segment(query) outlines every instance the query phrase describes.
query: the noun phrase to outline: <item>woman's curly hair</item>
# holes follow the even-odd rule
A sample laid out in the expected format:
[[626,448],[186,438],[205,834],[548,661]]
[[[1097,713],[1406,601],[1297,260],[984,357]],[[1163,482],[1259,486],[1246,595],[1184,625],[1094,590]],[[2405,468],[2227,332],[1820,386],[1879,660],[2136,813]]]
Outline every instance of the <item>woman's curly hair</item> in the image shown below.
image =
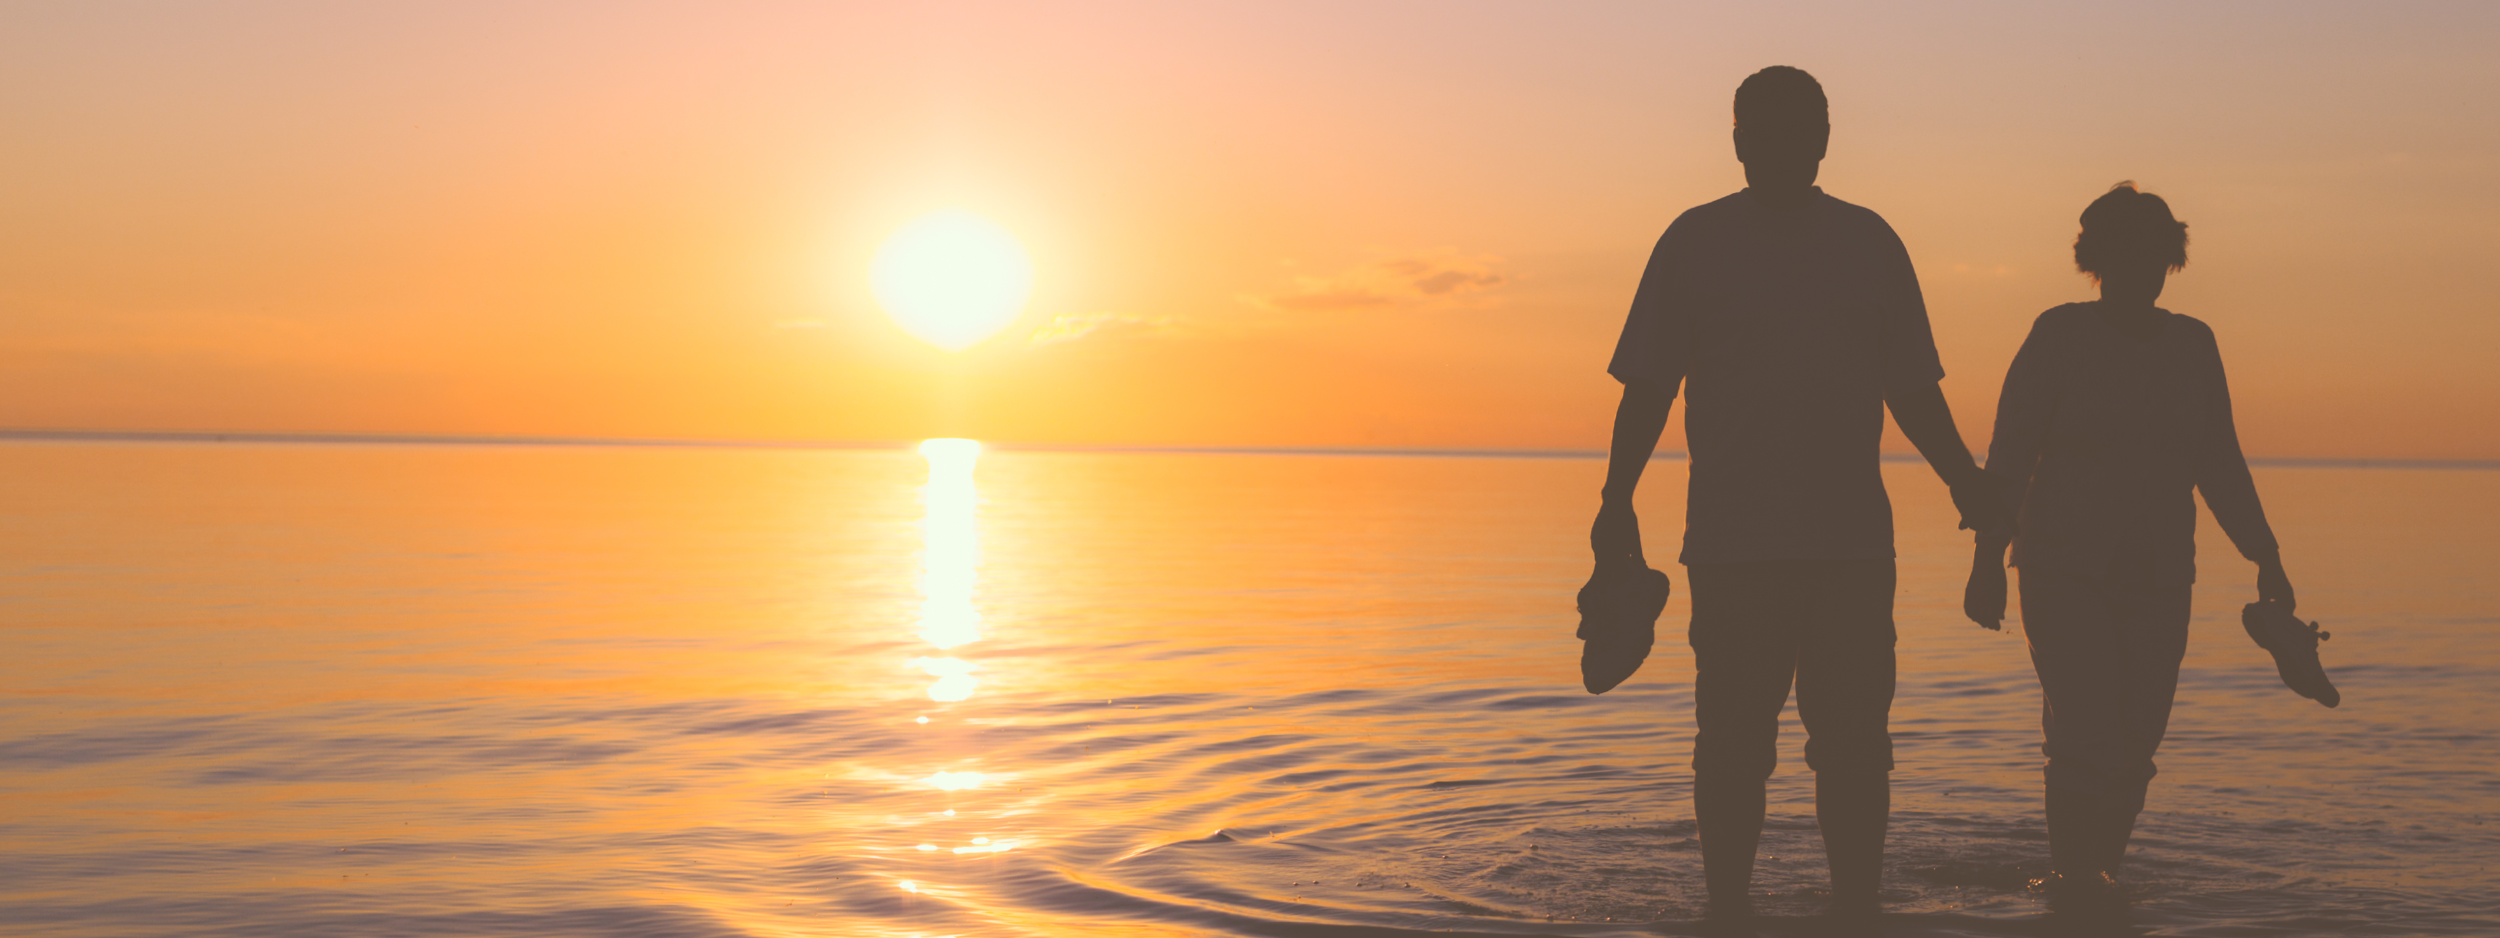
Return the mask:
[[2132,181],[2122,181],[2089,205],[2081,215],[2082,230],[2073,246],[2077,268],[2098,280],[2105,271],[2157,262],[2175,273],[2186,265],[2187,224],[2176,220],[2166,202],[2156,195],[2139,191]]

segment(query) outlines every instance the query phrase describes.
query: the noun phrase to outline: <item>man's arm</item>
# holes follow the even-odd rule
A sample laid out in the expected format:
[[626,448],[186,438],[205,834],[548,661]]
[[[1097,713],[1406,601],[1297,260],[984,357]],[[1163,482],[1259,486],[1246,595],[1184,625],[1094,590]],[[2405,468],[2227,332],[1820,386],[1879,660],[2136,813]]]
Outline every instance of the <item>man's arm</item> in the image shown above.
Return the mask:
[[1975,462],[1959,434],[1939,384],[1929,383],[1910,388],[1888,391],[1885,397],[1895,422],[1949,488],[1961,518],[1961,528],[1984,532],[2008,532],[2014,527],[2005,501]]
[[1638,379],[1626,382],[1613,427],[1607,476],[1602,493],[1601,510],[1591,531],[1591,545],[1599,566],[1626,561],[1646,566],[1633,506],[1633,494],[1662,434],[1676,395],[1676,387]]

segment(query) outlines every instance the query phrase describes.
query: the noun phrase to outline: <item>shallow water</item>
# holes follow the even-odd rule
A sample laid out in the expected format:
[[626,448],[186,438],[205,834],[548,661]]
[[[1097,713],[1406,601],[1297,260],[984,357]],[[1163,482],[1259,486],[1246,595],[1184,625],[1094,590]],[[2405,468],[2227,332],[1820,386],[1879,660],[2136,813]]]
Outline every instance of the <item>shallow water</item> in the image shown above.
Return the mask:
[[[1596,698],[1578,689],[1571,611],[1599,461],[990,451],[973,465],[901,450],[799,450],[0,443],[0,921],[9,935],[1160,935],[1645,934],[1689,932],[1701,898],[1685,771],[1691,730],[1680,574],[1657,654],[1624,689]],[[2307,612],[2336,634],[2324,651],[2346,703],[2332,712],[2289,694],[2235,624],[2252,573],[2211,526],[2181,698],[2128,871],[2136,926],[2157,935],[2500,934],[2495,589],[2487,584],[2500,472],[2262,468],[2257,473]],[[2052,925],[2020,883],[2043,869],[2036,689],[2020,639],[1957,621],[1966,549],[1939,486],[1917,464],[1888,463],[1902,551],[1896,789],[1884,929],[1895,935],[2035,935]],[[1757,886],[1775,934],[1801,930],[1825,878],[1794,721],[1787,725]],[[1643,522],[1662,558],[1680,529],[1681,464],[1659,462],[1646,489]]]

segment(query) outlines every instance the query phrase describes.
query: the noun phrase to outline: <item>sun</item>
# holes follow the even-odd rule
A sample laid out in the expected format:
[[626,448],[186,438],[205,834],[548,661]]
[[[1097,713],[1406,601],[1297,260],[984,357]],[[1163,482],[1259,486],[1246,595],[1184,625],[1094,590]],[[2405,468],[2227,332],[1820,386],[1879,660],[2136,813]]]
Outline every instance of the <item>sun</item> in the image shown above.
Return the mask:
[[961,210],[945,210],[915,220],[892,235],[879,250],[871,266],[871,287],[880,306],[904,331],[948,351],[961,350],[989,337],[1011,323],[1021,312],[1031,288],[1034,272],[1029,258],[1011,233],[991,221]]

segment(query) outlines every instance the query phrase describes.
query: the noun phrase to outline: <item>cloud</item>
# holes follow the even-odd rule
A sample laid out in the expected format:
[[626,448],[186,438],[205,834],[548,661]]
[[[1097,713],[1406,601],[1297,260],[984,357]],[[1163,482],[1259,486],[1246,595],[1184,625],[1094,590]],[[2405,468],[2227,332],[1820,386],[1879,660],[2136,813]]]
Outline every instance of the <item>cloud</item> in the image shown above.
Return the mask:
[[1464,256],[1447,250],[1376,259],[1330,277],[1296,276],[1292,290],[1270,296],[1243,296],[1244,301],[1264,308],[1290,310],[1332,310],[1383,307],[1442,300],[1499,287],[1509,279],[1495,269],[1502,259],[1491,255]]
[[1167,316],[1153,317],[1123,313],[1097,311],[1081,313],[1064,313],[1054,316],[1051,322],[1036,330],[1029,339],[1030,346],[1042,346],[1069,342],[1095,335],[1163,334],[1172,331],[1174,320]]

